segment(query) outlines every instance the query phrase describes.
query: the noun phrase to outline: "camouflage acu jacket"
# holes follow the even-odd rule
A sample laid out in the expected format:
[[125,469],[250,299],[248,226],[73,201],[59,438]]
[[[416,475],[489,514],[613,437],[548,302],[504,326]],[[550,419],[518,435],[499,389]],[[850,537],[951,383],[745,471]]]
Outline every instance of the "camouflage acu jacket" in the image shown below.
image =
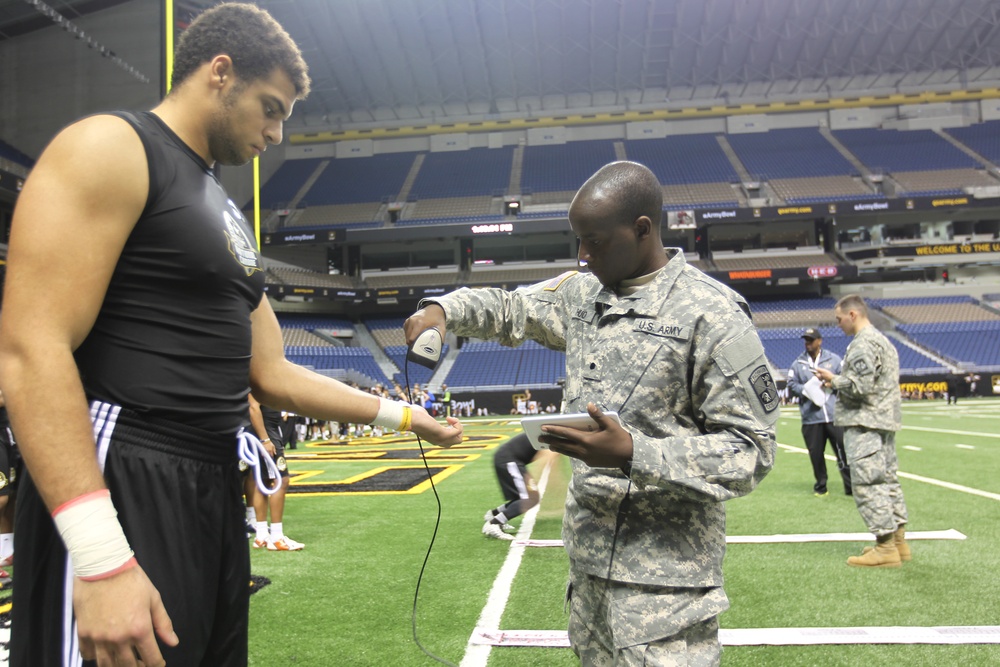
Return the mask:
[[857,333],[849,345],[845,354],[841,374],[833,378],[833,386],[838,390],[839,404],[834,423],[843,426],[855,426],[896,432],[901,428],[901,399],[899,387],[899,368],[898,353],[891,342],[873,326],[869,325]]
[[[613,580],[664,586],[691,587],[721,586],[725,541],[725,501],[751,492],[772,467],[775,450],[774,428],[780,401],[757,334],[745,310],[746,304],[737,294],[686,263],[682,252],[670,248],[668,263],[655,279],[632,295],[619,298],[591,275],[569,272],[553,280],[512,291],[464,288],[433,301],[444,308],[449,329],[457,334],[495,340],[512,347],[530,339],[567,354],[564,410],[581,413],[591,401],[606,411],[617,411],[634,442],[629,505],[623,509],[611,570]],[[630,478],[620,469],[592,468],[575,459],[562,533],[573,567],[596,576],[607,576],[616,524]]]

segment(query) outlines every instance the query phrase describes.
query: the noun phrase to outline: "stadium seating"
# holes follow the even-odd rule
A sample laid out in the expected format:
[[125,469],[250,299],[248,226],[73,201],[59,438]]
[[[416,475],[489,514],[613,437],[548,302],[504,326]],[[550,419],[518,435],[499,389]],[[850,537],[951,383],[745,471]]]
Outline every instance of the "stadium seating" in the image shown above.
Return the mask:
[[806,204],[827,202],[872,199],[882,199],[885,195],[873,192],[859,177],[844,175],[836,175],[810,178],[771,178],[768,182],[775,194],[789,204]]
[[915,130],[905,131],[862,128],[832,131],[835,137],[868,168],[892,173],[917,171],[963,169],[975,169],[980,166],[976,161],[946,140],[930,130]]
[[[808,327],[831,325],[835,323],[834,314],[835,299],[823,297],[815,298],[801,298],[771,301],[749,301],[754,323],[759,327],[787,327],[791,326]],[[801,327],[797,332],[801,336]]]
[[977,322],[944,322],[900,325],[899,329],[920,345],[939,352],[943,356],[959,364],[983,367],[1000,367],[1000,321],[979,321]]
[[1000,321],[1000,315],[979,305],[975,300],[968,296],[946,296],[942,297],[924,297],[869,300],[869,304],[881,310],[891,317],[900,322],[913,324],[918,323],[941,323],[987,321]]
[[297,328],[313,330],[318,329],[328,329],[353,330],[353,323],[346,319],[334,316],[320,315],[305,315],[299,314],[279,313],[278,320],[282,328]]
[[367,202],[363,203],[313,206],[297,211],[286,223],[286,227],[345,227],[360,228],[381,226],[382,221],[379,217],[383,204],[379,202]]
[[714,256],[713,261],[719,270],[751,270],[768,269],[807,268],[813,266],[835,266],[841,262],[836,257],[829,253],[818,252],[809,254],[789,253],[780,248],[775,251],[760,253],[736,253],[729,255],[718,253]]
[[473,285],[486,283],[531,284],[555,277],[567,271],[578,270],[577,265],[546,263],[533,263],[524,265],[508,264],[489,266],[474,266],[470,272],[469,283]]
[[513,153],[513,146],[499,148],[475,148],[459,151],[433,152],[427,153],[414,182],[411,191],[420,201],[438,198],[466,198],[505,193],[509,183]]
[[949,170],[897,171],[892,173],[892,178],[901,186],[901,190],[896,194],[904,194],[918,196],[939,196],[958,195],[964,192],[963,188],[969,186],[991,186],[1000,185],[998,181],[989,176],[983,169],[951,169]]
[[739,176],[713,134],[673,135],[662,139],[631,140],[623,142],[627,158],[639,162],[651,169],[663,185],[697,184],[708,183],[731,183],[740,181]]
[[[451,218],[462,219],[470,219],[478,217],[491,215],[491,207],[494,199],[490,196],[462,196],[464,197],[433,199],[418,199],[412,206],[407,214],[399,220],[396,224],[412,224],[420,220],[427,220]],[[502,215],[496,215],[497,219],[502,219]]]
[[[424,385],[429,382],[436,370],[412,362],[407,365],[406,356],[408,348],[404,345],[392,345],[384,348],[384,352],[400,371],[393,376],[393,380],[403,386],[407,386],[406,377],[408,372],[410,386],[417,383]],[[448,354],[449,345],[444,344],[441,352],[442,358]]]
[[959,128],[950,128],[944,131],[989,161],[996,166],[1000,166],[1000,120],[994,120]]
[[367,377],[374,383],[380,383],[389,387],[392,383],[375,360],[370,350],[362,347],[340,347],[292,346],[285,349],[286,357],[294,363],[319,370],[336,369],[355,371]]
[[330,275],[298,268],[273,266],[268,269],[268,274],[272,275],[281,284],[309,287],[334,288],[352,288],[355,282],[349,275]]
[[[763,329],[759,331],[766,355],[775,369],[784,370],[804,351],[804,343],[801,337],[802,329]],[[888,338],[897,349],[901,372],[907,374],[945,373],[948,369],[931,357],[906,345],[895,338]],[[837,327],[819,327],[823,340],[823,347],[828,350],[843,357],[851,339]]]
[[35,164],[35,160],[12,145],[0,138],[0,159],[6,160],[25,169],[29,169],[33,168]]
[[[526,146],[523,160],[521,186],[522,192],[529,191],[533,193],[552,192],[574,192],[599,168],[616,159],[613,142],[609,140],[592,140],[590,141],[578,141],[557,145]],[[572,195],[563,201],[570,201]]]
[[405,346],[406,343],[403,331],[404,317],[388,317],[386,318],[369,318],[364,321],[366,327],[372,335],[376,342],[383,350],[392,346]]
[[815,128],[791,128],[787,129],[776,129],[763,133],[733,134],[727,136],[727,140],[751,176],[760,180],[809,178],[856,174],[858,170]]
[[469,342],[461,349],[445,382],[453,389],[465,387],[505,386],[522,387],[528,385],[546,384],[553,385],[558,378],[565,377],[565,353],[548,350],[533,341],[527,341],[518,348],[507,348],[495,342]]
[[317,169],[324,160],[319,158],[298,160],[286,160],[264,184],[261,188],[260,197],[262,207],[269,209],[284,208],[288,207],[298,192]]
[[400,191],[418,153],[409,152],[380,154],[369,157],[359,158],[331,159],[303,200],[311,206],[376,202],[394,198]]
[[456,266],[447,270],[435,272],[406,272],[398,271],[372,272],[364,274],[364,283],[368,286],[375,289],[395,287],[424,286],[446,286],[455,284],[458,277],[458,270]]

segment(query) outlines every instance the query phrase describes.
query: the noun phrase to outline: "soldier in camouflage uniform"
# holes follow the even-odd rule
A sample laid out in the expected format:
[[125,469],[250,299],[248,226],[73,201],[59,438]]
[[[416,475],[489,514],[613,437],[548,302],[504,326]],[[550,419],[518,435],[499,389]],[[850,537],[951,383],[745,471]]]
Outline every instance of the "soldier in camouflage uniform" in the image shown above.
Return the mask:
[[835,419],[836,424],[845,428],[845,444],[856,505],[869,531],[876,536],[876,547],[866,547],[862,555],[847,559],[849,565],[861,567],[899,567],[902,561],[911,560],[910,548],[905,540],[907,509],[898,477],[898,463],[895,448],[895,434],[901,427],[901,399],[899,387],[899,364],[897,351],[890,341],[870,323],[866,304],[859,295],[847,295],[838,302],[835,311],[836,322],[846,334],[854,336],[845,354],[841,374],[837,375],[826,369],[818,368],[813,371],[827,385],[838,391],[840,401]]
[[[644,165],[617,161],[602,168],[584,184],[569,208],[570,225],[580,241],[579,259],[589,266],[590,273],[569,272],[547,282],[511,291],[464,288],[426,303],[405,325],[408,342],[429,326],[516,346],[529,338],[566,354],[565,411],[590,413],[599,425],[595,432],[544,426],[551,449],[574,458],[562,532],[570,562],[570,641],[583,665],[715,665],[720,661],[717,615],[729,607],[721,576],[725,544],[725,501],[750,493],[773,466],[779,398],[745,300],[687,263],[680,249],[663,249],[660,233],[662,191],[656,178]],[[622,426],[602,414],[617,410]]]

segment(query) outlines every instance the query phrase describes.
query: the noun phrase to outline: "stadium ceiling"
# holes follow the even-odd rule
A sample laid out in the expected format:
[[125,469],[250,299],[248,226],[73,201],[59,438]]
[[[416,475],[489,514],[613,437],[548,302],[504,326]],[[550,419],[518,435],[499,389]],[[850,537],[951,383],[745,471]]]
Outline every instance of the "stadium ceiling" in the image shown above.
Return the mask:
[[[728,103],[851,96],[866,91],[916,92],[1000,86],[1000,1],[986,0],[256,0],[278,18],[304,50],[314,82],[312,95],[297,106],[292,125],[329,128],[370,123],[402,123],[499,114],[551,114],[560,110],[610,107],[636,109],[695,104],[710,100]],[[0,39],[16,35],[39,16],[28,0],[0,0]],[[46,0],[68,18],[118,4],[124,0]],[[176,0],[181,12],[215,4],[210,0]]]
[[611,106],[638,108],[704,100],[780,99],[795,95],[828,97],[875,89],[974,88],[1000,80],[1000,2],[992,0],[260,0],[285,25],[303,48],[314,78],[314,92],[301,107],[297,121],[306,125],[424,120],[444,117]]

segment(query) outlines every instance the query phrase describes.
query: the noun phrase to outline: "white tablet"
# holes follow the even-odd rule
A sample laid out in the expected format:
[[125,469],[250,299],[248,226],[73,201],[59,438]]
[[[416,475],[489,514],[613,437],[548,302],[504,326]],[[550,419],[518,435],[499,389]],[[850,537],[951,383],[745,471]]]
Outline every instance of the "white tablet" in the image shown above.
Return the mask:
[[[540,428],[544,425],[562,426],[579,430],[592,431],[597,430],[597,422],[592,419],[589,413],[574,413],[570,414],[554,414],[534,415],[522,418],[521,423],[523,429],[533,447],[537,449],[549,449],[548,445],[539,441],[539,437],[544,434]],[[603,414],[620,424],[620,418],[616,412],[604,412]]]

